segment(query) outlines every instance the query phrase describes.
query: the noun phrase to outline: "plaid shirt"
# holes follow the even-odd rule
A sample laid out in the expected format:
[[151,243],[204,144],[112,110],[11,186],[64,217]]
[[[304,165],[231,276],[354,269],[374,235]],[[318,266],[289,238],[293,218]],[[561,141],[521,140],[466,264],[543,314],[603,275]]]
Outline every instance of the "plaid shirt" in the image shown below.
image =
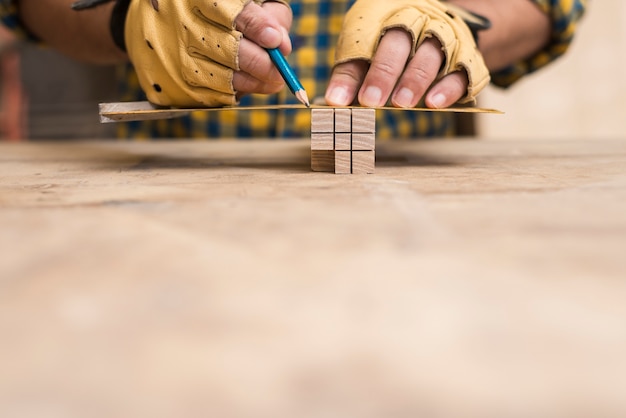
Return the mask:
[[[271,111],[211,112],[196,112],[187,117],[154,121],[132,122],[119,124],[119,136],[125,138],[247,138],[254,137],[277,138],[300,138],[308,135],[310,127],[310,114],[305,110],[288,109]],[[334,49],[344,16],[355,0],[290,0],[294,18],[291,32],[293,52],[288,59],[310,97],[323,97],[334,59]],[[532,0],[552,19],[552,31],[551,42],[543,50],[532,56],[492,75],[492,83],[506,88],[522,77],[542,67],[564,53],[572,40],[577,24],[585,8],[587,0]],[[377,138],[414,138],[452,135],[455,131],[453,115],[449,113],[427,112],[377,112]],[[131,65],[119,67],[120,101],[145,100]],[[272,95],[250,95],[241,100],[242,105],[259,105],[293,103],[298,102],[286,88],[279,93]],[[0,0],[0,17],[6,26],[26,35],[19,21],[14,0]]]

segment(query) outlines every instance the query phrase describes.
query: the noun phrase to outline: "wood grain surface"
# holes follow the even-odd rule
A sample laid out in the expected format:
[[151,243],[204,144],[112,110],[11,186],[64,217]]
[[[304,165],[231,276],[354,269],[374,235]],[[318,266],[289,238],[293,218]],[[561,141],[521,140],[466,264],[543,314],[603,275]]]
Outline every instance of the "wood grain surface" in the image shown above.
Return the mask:
[[280,141],[123,143],[119,142],[0,144],[0,417],[32,417],[357,417],[624,417],[626,409],[626,141],[505,142],[480,140],[389,142],[377,143],[376,175],[342,176],[310,171],[310,142]]

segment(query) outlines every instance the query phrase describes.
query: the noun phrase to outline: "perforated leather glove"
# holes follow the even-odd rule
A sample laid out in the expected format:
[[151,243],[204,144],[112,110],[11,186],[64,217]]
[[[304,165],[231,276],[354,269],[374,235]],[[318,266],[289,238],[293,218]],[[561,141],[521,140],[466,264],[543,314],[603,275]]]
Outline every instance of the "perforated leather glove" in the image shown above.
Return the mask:
[[382,36],[388,29],[401,28],[411,34],[413,45],[411,57],[424,40],[431,37],[437,38],[441,45],[446,58],[438,75],[438,79],[452,72],[465,69],[468,75],[469,83],[466,96],[459,100],[460,103],[474,102],[477,94],[488,84],[490,79],[489,72],[477,47],[472,31],[463,18],[464,16],[473,26],[479,24],[472,14],[450,4],[436,0],[357,0],[346,16],[336,49],[336,65],[353,60],[372,60]]
[[[132,0],[127,11],[124,35],[126,49],[138,76],[139,82],[150,102],[160,105],[183,107],[212,107],[237,104],[236,93],[233,86],[233,73],[239,69],[238,54],[242,33],[235,29],[235,19],[252,0]],[[279,0],[253,0],[259,5],[265,2]]]

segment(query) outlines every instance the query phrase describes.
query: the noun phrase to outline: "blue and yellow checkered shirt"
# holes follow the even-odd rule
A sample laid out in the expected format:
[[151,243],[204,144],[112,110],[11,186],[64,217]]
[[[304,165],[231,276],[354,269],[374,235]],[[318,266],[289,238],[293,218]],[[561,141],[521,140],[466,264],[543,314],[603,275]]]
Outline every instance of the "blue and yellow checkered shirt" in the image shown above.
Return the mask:
[[[119,125],[119,135],[124,138],[248,138],[255,137],[278,138],[299,138],[309,135],[310,115],[306,110],[289,109],[273,111],[217,112],[196,112],[187,117],[165,120],[123,123]],[[294,16],[291,34],[293,46],[293,52],[288,59],[310,97],[323,97],[330,75],[335,53],[334,49],[344,16],[355,0],[290,0]],[[532,56],[492,75],[492,83],[506,88],[523,76],[536,70],[563,54],[572,40],[577,24],[586,6],[586,0],[532,0],[552,19],[552,31],[551,42],[543,50]],[[420,112],[378,112],[377,138],[412,138],[449,136],[455,133],[454,116],[448,113]],[[131,65],[119,67],[120,101],[145,100]],[[265,96],[251,95],[242,99],[241,105],[257,105],[298,103],[292,94],[286,89],[277,94]],[[25,33],[19,21],[14,0],[0,0],[0,17],[6,26],[19,32]]]

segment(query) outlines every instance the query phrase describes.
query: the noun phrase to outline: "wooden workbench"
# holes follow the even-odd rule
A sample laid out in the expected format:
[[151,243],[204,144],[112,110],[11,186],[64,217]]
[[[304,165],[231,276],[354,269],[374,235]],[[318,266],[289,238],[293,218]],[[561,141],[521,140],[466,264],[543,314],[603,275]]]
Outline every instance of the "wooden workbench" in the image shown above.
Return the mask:
[[345,417],[626,417],[626,141],[511,142],[460,140],[379,143],[375,175],[339,175],[310,172],[308,141],[177,142],[143,143],[100,142],[0,144],[0,417],[246,417],[290,418]]

